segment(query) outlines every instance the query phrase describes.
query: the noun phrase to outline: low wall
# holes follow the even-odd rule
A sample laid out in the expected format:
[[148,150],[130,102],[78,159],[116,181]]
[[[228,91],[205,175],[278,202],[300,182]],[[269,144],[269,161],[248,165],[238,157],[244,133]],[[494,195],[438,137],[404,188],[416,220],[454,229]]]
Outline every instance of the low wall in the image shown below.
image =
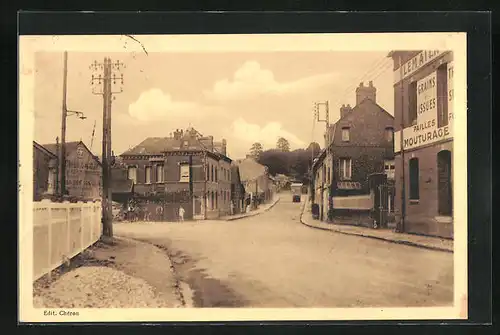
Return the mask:
[[369,194],[367,195],[361,195],[341,197],[333,197],[333,208],[335,209],[356,210],[367,211],[372,209],[374,205],[372,196]]
[[62,264],[65,260],[70,259],[78,254],[94,243],[100,238],[102,230],[101,217],[101,202],[54,203],[49,200],[43,200],[39,202],[33,202],[33,282]]

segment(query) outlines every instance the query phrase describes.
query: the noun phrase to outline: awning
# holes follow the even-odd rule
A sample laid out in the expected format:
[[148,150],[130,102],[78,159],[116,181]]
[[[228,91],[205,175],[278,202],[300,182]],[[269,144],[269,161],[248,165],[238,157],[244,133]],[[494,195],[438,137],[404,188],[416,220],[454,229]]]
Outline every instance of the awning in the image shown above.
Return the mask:
[[344,181],[342,182],[337,182],[337,189],[348,190],[357,190],[362,189],[361,183],[357,182]]

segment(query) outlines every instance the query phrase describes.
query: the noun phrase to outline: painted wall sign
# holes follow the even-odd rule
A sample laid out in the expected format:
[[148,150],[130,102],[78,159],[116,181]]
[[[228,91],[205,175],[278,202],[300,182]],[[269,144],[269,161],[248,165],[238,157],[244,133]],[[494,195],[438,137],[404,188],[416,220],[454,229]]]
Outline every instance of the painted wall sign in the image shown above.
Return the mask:
[[394,71],[394,85],[412,74],[422,67],[446,52],[448,51],[434,50],[424,50],[414,57],[402,65],[402,67]]
[[[453,62],[447,63],[448,109],[448,124],[442,127],[438,127],[437,120],[438,115],[437,110],[437,91],[436,72],[424,78],[417,83],[417,122],[415,125],[405,128],[403,132],[403,149],[406,150],[416,148],[443,140],[453,138],[453,120],[454,116],[453,109]],[[398,130],[394,136],[394,152],[400,152],[401,148],[401,134]]]

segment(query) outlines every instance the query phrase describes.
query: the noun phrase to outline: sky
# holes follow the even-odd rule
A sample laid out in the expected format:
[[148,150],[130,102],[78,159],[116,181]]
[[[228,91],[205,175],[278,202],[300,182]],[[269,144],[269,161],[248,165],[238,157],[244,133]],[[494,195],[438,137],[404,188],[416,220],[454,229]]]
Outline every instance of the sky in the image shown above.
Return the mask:
[[[390,50],[373,52],[361,51],[309,51],[157,52],[92,52],[68,51],[67,109],[83,112],[87,118],[83,121],[74,116],[68,116],[66,141],[83,140],[94,153],[100,154],[102,133],[102,96],[93,94],[91,82],[92,71],[89,66],[94,61],[102,62],[105,56],[125,64],[123,86],[114,86],[117,91],[122,87],[124,92],[114,95],[112,106],[112,147],[115,154],[120,154],[149,137],[166,137],[176,129],[185,129],[192,126],[205,136],[212,135],[215,140],[227,139],[228,156],[233,159],[243,158],[254,142],[260,142],[265,150],[275,148],[278,137],[285,137],[290,143],[292,149],[306,148],[313,139],[323,147],[324,123],[313,122],[313,102],[329,100],[330,122],[335,122],[339,117],[339,109],[342,104],[355,105],[355,88],[363,80],[366,86],[371,79],[377,89],[377,103],[393,115],[393,85],[392,60],[386,57]],[[63,52],[37,51],[34,57],[34,98],[35,128],[34,140],[42,144],[55,142],[56,137],[60,136],[63,76]],[[324,119],[324,108],[320,117]]]

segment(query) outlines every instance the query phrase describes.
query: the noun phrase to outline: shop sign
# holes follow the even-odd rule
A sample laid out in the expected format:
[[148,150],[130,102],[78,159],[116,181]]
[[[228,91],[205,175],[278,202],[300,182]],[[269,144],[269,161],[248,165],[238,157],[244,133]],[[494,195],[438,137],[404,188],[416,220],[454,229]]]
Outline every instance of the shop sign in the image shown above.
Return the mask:
[[[405,128],[403,132],[403,150],[413,149],[422,146],[434,143],[443,140],[453,138],[453,130],[452,132],[454,114],[453,111],[453,62],[449,62],[447,66],[448,106],[448,124],[442,127],[438,127],[437,118],[437,90],[436,71],[428,76],[417,82],[417,121],[415,125]],[[399,152],[401,149],[401,132],[399,131],[394,133],[394,152]]]
[[401,66],[401,67],[394,71],[394,84],[395,84],[409,76],[427,64],[434,60],[438,57],[447,51],[435,50],[424,50],[408,61]]

